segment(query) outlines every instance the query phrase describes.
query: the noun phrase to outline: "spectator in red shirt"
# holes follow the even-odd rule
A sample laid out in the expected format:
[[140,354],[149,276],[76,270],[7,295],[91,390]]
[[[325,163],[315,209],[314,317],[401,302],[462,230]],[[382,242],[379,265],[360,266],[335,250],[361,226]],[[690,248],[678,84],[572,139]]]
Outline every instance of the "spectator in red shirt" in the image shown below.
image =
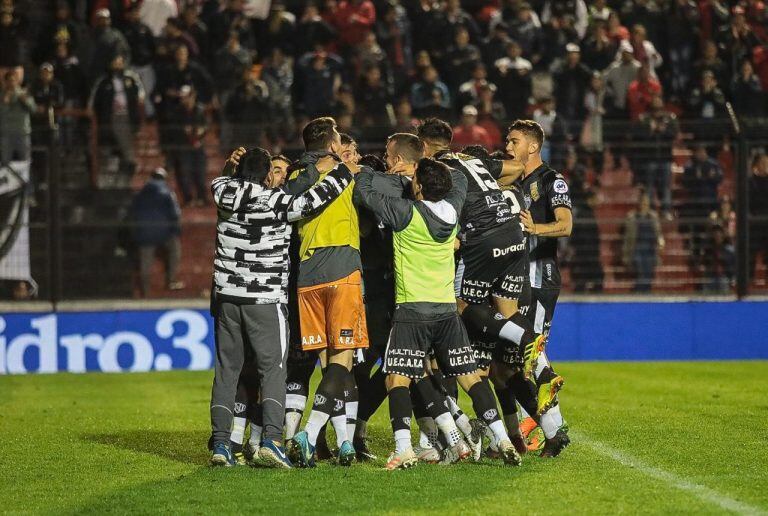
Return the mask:
[[640,115],[646,113],[653,97],[661,94],[661,86],[658,80],[651,76],[651,71],[650,66],[647,62],[642,64],[639,70],[637,79],[631,82],[629,86],[627,98],[628,107],[631,120],[635,121],[639,119]]
[[453,129],[454,133],[452,147],[457,150],[470,145],[481,145],[487,148],[492,147],[493,143],[492,139],[488,133],[484,128],[477,124],[478,110],[473,106],[469,105],[462,108],[462,117],[461,124]]
[[333,23],[339,34],[339,39],[343,45],[350,46],[355,46],[361,43],[367,35],[372,29],[376,20],[375,9],[373,3],[369,0],[345,0],[340,2],[337,10],[333,15]]

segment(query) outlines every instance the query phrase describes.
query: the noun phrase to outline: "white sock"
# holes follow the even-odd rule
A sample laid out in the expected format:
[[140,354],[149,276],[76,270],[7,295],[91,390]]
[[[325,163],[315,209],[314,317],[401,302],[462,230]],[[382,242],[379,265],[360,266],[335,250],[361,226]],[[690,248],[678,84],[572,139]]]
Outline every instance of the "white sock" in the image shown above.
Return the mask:
[[457,444],[461,439],[457,426],[452,416],[449,412],[445,412],[437,417],[435,420],[436,425],[446,438],[449,447]]
[[539,356],[537,362],[537,367],[535,373],[535,378],[539,379],[538,378],[544,369],[546,367],[550,366],[548,359],[544,351]]
[[503,325],[499,333],[499,336],[504,339],[519,344],[521,343],[524,333],[524,329],[519,326],[511,321],[509,321]]
[[288,440],[292,438],[295,434],[300,425],[304,410],[306,406],[307,397],[302,395],[292,394],[286,394],[285,432],[285,439]]
[[406,451],[412,447],[411,440],[411,436],[410,429],[404,429],[400,430],[396,430],[394,433],[395,445],[395,453],[401,453]]
[[509,438],[503,423],[501,420],[498,420],[493,422],[488,425],[495,437],[497,442],[504,440],[508,440]]
[[307,432],[309,441],[312,446],[316,446],[317,438],[319,433],[330,417],[328,414],[315,410],[311,410],[307,423],[304,429]]
[[540,425],[547,439],[553,438],[559,429],[563,424],[563,419],[560,411],[559,404],[550,409],[541,416],[540,421]]
[[335,431],[336,436],[337,446],[340,447],[343,442],[347,440],[347,427],[346,423],[347,419],[345,414],[343,415],[335,416],[330,418],[333,427]]
[[285,416],[285,439],[288,440],[292,439],[300,425],[303,414],[301,411],[295,411],[286,411]]
[[471,433],[472,429],[469,420],[468,416],[461,410],[456,401],[452,397],[448,396],[447,398],[450,410],[454,418],[456,425],[463,434],[468,437]]
[[263,430],[262,426],[258,426],[253,423],[250,424],[251,431],[250,435],[249,442],[254,445],[259,446],[261,442],[262,438],[262,430]]
[[357,419],[355,428],[353,436],[357,439],[363,439],[367,438],[367,426],[368,422],[361,419]]
[[423,448],[429,448],[434,446],[434,444],[437,440],[438,432],[437,427],[434,421],[431,417],[417,418],[417,422],[420,432],[419,446]]
[[488,438],[489,438],[490,442],[489,448],[494,451],[498,451],[498,443],[496,439],[496,437],[492,430],[488,427],[486,427],[485,434]]
[[246,422],[246,418],[240,417],[233,417],[233,424],[230,439],[231,442],[242,445],[243,444],[245,429]]
[[347,402],[345,406],[346,415],[347,435],[348,440],[353,436],[356,429],[356,425],[358,408],[359,402],[355,401],[351,402]]

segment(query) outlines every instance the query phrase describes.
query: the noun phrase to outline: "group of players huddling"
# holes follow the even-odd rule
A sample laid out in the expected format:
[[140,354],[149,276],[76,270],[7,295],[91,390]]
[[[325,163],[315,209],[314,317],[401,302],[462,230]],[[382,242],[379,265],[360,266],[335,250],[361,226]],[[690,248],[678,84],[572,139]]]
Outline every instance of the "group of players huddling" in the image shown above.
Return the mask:
[[[359,155],[353,138],[339,133],[332,117],[312,120],[302,132],[306,151],[296,163],[261,149],[235,150],[212,187],[218,215],[212,310],[216,323],[217,358],[211,405],[213,465],[256,463],[274,467],[314,467],[317,460],[331,459],[340,465],[377,459],[368,447],[367,422],[388,396],[395,448],[385,464],[388,470],[411,467],[418,462],[449,464],[484,455],[518,467],[525,452],[540,449],[543,457],[556,457],[570,442],[557,398],[564,381],[551,367],[544,350],[560,288],[556,238],[570,235],[572,224],[569,190],[565,179],[541,160],[543,129],[531,120],[517,120],[508,128],[506,152],[490,153],[479,145],[451,152],[452,129],[444,120],[426,119],[417,129],[417,134],[397,133],[388,138],[383,158]],[[299,430],[308,396],[310,380],[319,357],[323,374],[304,428]],[[469,395],[477,419],[470,419],[457,405],[458,385]],[[330,420],[339,450],[332,452],[326,442],[325,427]],[[410,442],[412,413],[421,433],[417,447]],[[251,438],[244,442],[249,421]]]

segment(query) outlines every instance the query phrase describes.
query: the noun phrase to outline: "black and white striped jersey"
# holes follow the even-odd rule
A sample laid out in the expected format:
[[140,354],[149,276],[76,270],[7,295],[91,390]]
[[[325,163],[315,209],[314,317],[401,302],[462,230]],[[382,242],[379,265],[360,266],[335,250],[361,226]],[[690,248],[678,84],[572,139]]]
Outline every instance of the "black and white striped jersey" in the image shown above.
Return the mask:
[[281,189],[270,189],[260,184],[236,177],[220,177],[213,180],[212,185],[213,198],[218,210],[218,216],[213,278],[216,300],[243,304],[288,303],[289,247],[292,229],[290,222],[313,215],[337,198],[352,182],[353,176],[345,165],[340,164],[310,189],[299,195],[291,195]]

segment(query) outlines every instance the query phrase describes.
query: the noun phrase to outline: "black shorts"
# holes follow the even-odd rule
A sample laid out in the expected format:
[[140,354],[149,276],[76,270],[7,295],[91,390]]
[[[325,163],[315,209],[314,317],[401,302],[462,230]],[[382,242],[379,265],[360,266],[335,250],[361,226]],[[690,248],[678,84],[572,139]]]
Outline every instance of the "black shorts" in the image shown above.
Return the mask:
[[484,370],[490,367],[491,363],[495,361],[511,367],[518,367],[522,366],[522,360],[519,353],[518,345],[507,346],[501,342],[484,342],[477,340],[473,340],[472,343],[475,358],[478,368]]
[[524,310],[519,310],[526,316],[533,325],[536,333],[548,335],[550,330],[553,317],[560,290],[558,289],[547,289],[531,288],[531,299],[529,307]]
[[469,374],[477,370],[472,347],[469,342],[466,330],[458,314],[445,319],[413,322],[394,321],[383,359],[383,372],[387,374],[396,374],[418,380],[424,375],[426,363],[433,354],[443,375],[450,377]]
[[376,356],[382,356],[389,337],[395,304],[394,284],[391,271],[383,269],[373,269],[363,271],[364,297],[369,345],[369,350],[374,352]]
[[529,263],[525,239],[520,237],[519,232],[511,231],[506,227],[489,231],[471,243],[462,246],[459,251],[459,259],[455,279],[455,289],[456,297],[470,304],[487,303],[490,296],[514,300],[518,300],[523,293],[525,283],[528,279]]

